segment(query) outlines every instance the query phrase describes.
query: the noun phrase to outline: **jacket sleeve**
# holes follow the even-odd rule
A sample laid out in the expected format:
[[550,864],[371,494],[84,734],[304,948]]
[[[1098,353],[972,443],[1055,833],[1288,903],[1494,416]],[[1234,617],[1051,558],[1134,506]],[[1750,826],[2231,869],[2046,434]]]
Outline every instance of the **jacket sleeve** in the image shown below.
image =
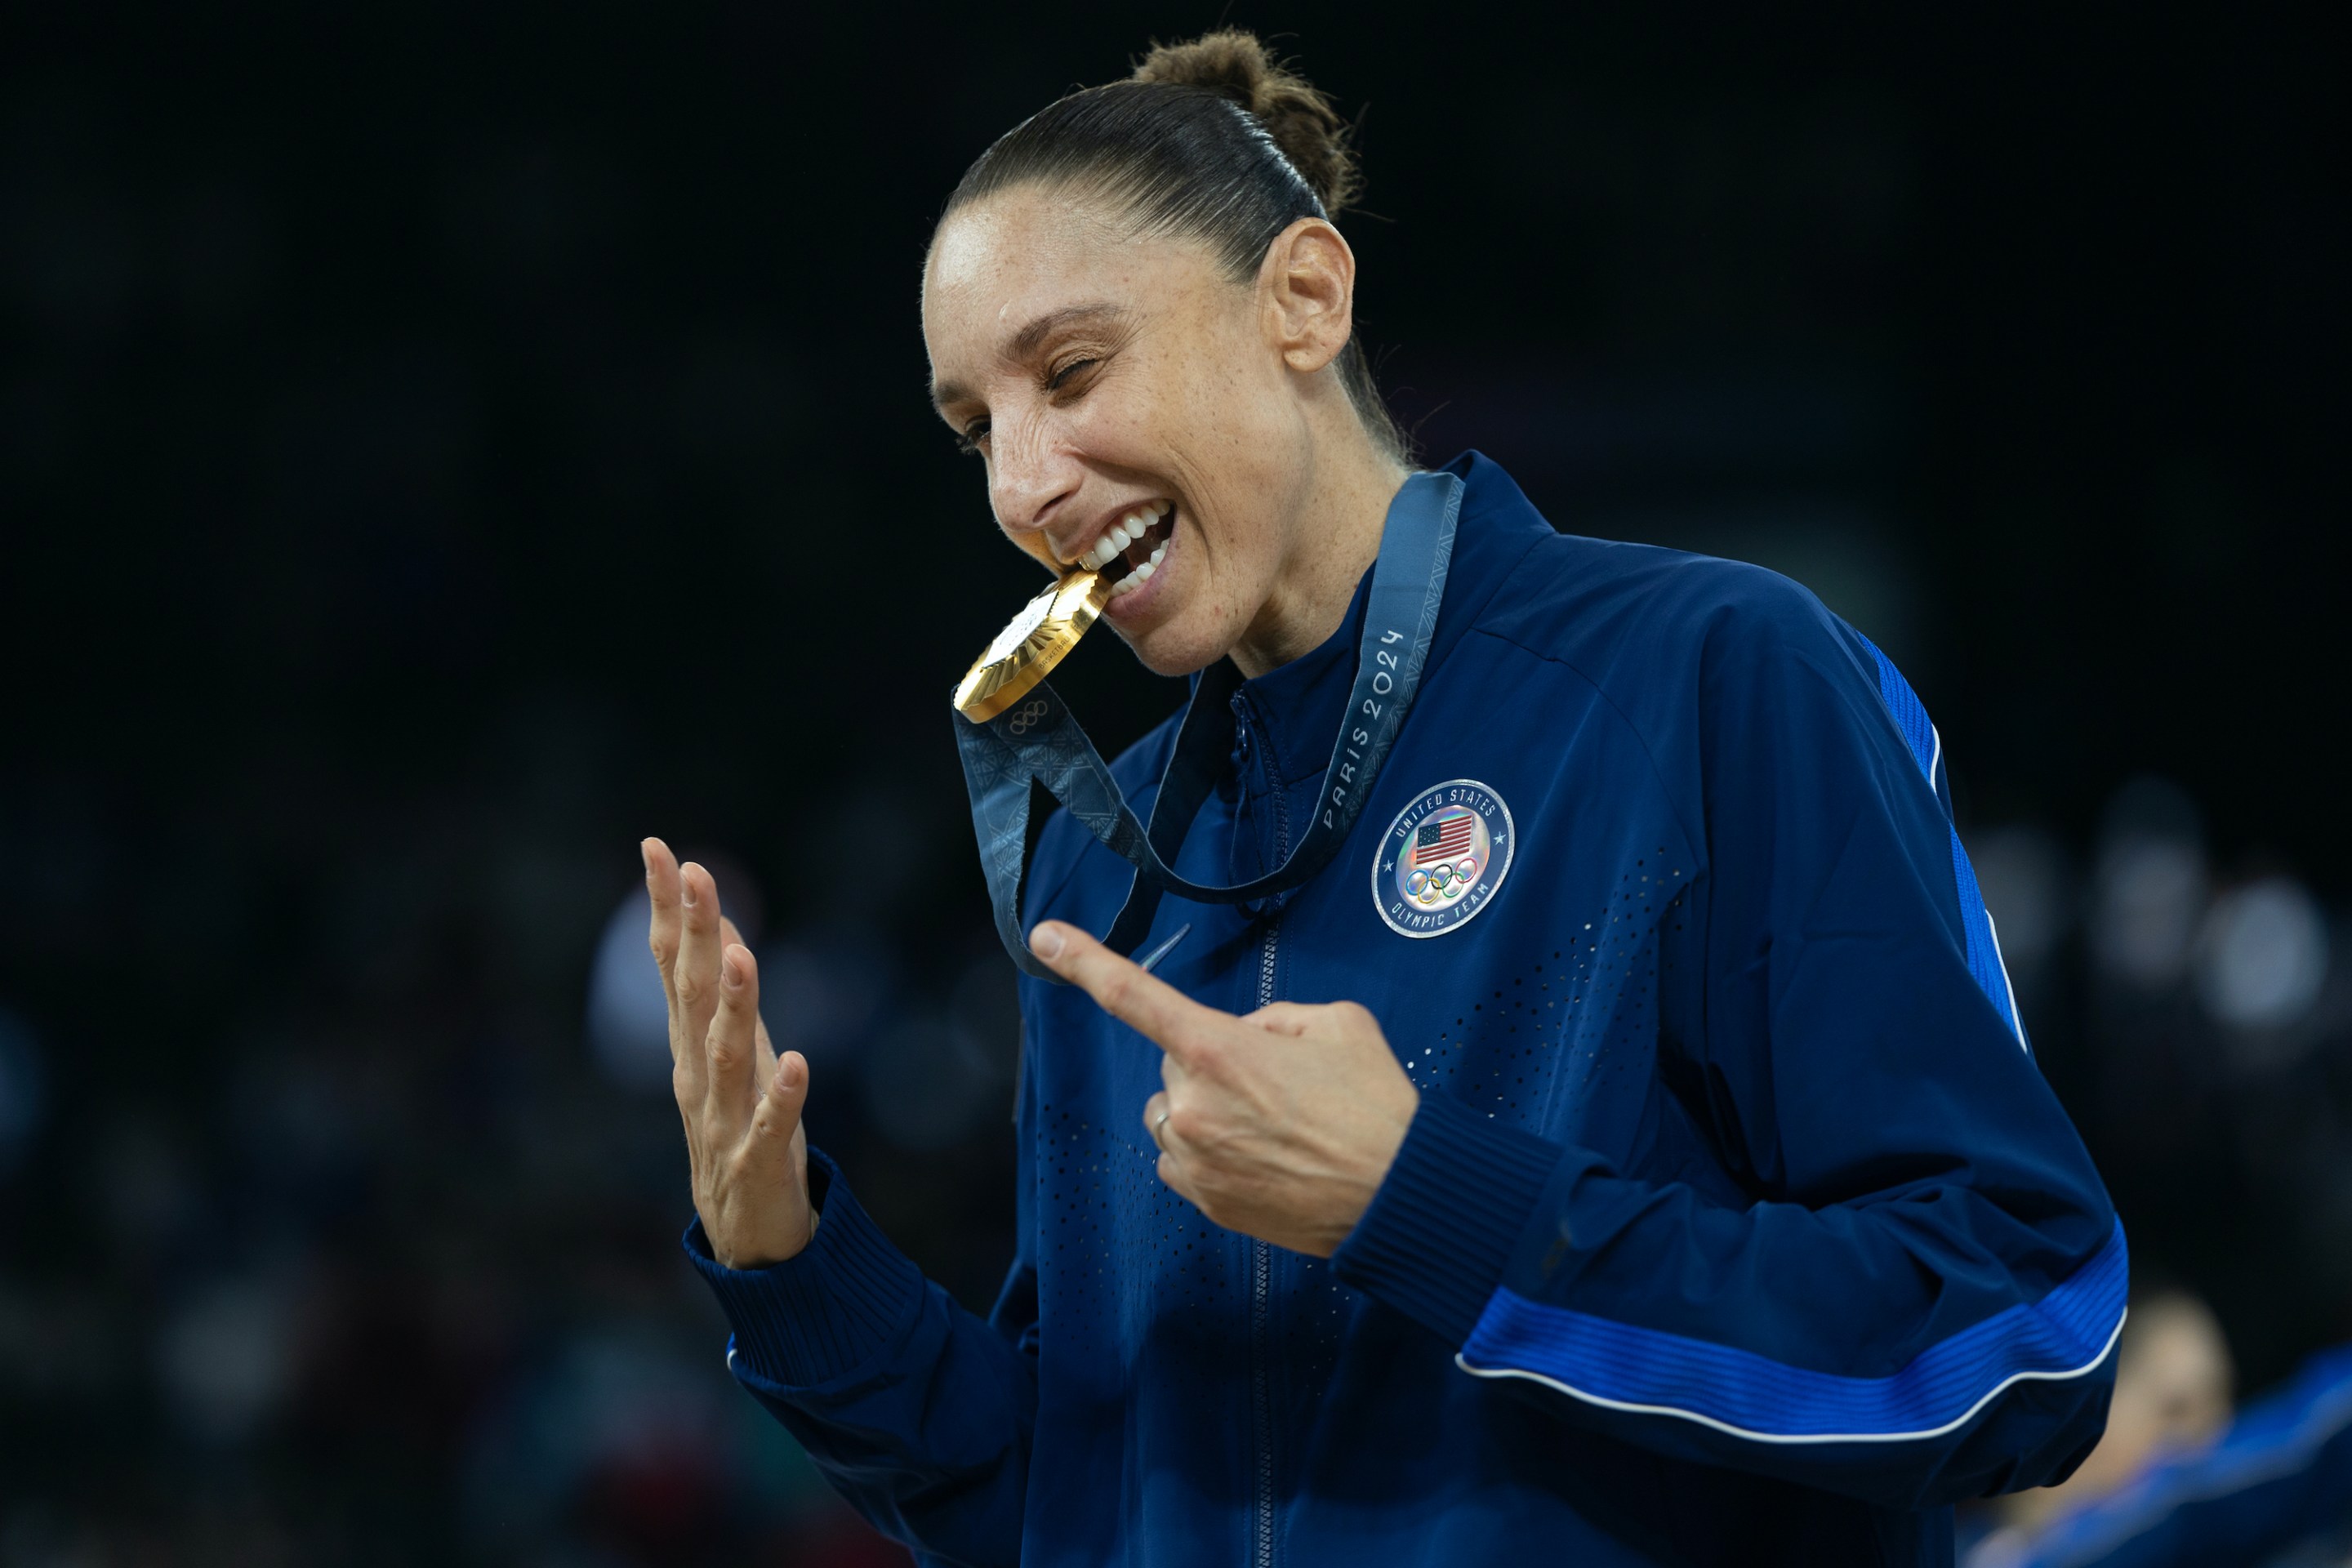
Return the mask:
[[2063,1479],[2102,1433],[2126,1289],[2125,1242],[2100,1180],[2026,1048],[2006,991],[1979,978],[1999,962],[1946,810],[1939,743],[1890,665],[1806,597],[1806,614],[1725,613],[1710,629],[1695,700],[1704,872],[1679,920],[1661,921],[1656,1117],[1687,1127],[1727,1179],[1654,1180],[1431,1092],[1373,1204],[1334,1260],[1342,1278],[1426,1325],[1454,1347],[1459,1370],[1534,1398],[1562,1419],[1654,1450],[1910,1509]]
[[1014,1565],[1020,1558],[1029,1454],[1036,1404],[1034,1273],[1029,1244],[1028,1155],[1024,1126],[1020,1251],[987,1321],[963,1309],[897,1249],[859,1206],[832,1160],[812,1148],[809,1175],[822,1218],[808,1248],[767,1269],[732,1271],[715,1262],[698,1220],[685,1237],[689,1259],[714,1289],[733,1330],[727,1360],[737,1380],[797,1438],[839,1493],[880,1531],[908,1546],[924,1564]]
[[2352,1346],[2315,1357],[2287,1387],[2245,1409],[2212,1447],[2158,1464],[2121,1488],[2027,1540],[1998,1533],[1969,1557],[1968,1568],[2237,1568],[2352,1525]]

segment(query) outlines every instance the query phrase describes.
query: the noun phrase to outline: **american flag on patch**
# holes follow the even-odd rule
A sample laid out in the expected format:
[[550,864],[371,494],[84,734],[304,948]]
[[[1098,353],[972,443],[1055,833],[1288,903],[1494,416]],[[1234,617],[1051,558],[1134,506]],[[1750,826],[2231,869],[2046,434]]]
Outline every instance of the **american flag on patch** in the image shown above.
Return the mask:
[[1467,808],[1456,807],[1426,819],[1418,828],[1412,863],[1416,868],[1456,859],[1469,853],[1474,844],[1475,814]]

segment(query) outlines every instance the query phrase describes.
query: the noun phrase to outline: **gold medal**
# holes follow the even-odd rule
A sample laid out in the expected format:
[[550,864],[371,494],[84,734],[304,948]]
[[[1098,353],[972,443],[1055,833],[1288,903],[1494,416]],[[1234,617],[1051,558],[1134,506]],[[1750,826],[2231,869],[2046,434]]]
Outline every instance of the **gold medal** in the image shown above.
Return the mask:
[[1036,595],[992,642],[960,681],[951,699],[955,709],[974,722],[983,722],[1000,714],[1035,687],[1071,650],[1099,616],[1110,598],[1108,583],[1099,572],[1080,570],[1069,574]]

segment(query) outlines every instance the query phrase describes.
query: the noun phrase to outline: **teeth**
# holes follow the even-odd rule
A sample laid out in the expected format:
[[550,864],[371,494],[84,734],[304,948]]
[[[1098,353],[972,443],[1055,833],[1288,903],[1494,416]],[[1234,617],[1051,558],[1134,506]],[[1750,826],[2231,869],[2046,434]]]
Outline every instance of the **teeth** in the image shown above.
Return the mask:
[[[1107,568],[1129,546],[1142,538],[1150,529],[1169,514],[1172,503],[1163,500],[1146,503],[1112,524],[1079,559],[1078,564],[1087,569],[1098,571]],[[1155,548],[1148,563],[1115,584],[1111,591],[1113,597],[1132,590],[1147,580],[1166,552],[1165,541]]]

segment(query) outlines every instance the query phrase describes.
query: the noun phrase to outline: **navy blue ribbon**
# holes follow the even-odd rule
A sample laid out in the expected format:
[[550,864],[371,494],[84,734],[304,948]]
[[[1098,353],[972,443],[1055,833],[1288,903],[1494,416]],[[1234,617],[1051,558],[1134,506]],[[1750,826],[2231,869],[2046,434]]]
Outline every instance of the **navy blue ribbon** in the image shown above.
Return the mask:
[[1202,674],[1185,713],[1147,827],[1134,816],[1114,777],[1063,700],[1043,681],[1013,708],[982,723],[954,716],[980,852],[1001,938],[1016,964],[1031,976],[1060,980],[1027,950],[1020,903],[1045,812],[1034,809],[1041,787],[1097,839],[1137,868],[1129,893],[1104,942],[1115,951],[1129,954],[1148,932],[1163,892],[1202,903],[1241,903],[1285,892],[1307,881],[1331,859],[1349,833],[1407,715],[1433,643],[1459,512],[1464,484],[1452,474],[1412,474],[1390,506],[1369,595],[1354,682],[1309,828],[1286,861],[1266,875],[1230,888],[1193,883],[1171,869],[1187,832],[1228,763],[1236,732],[1231,700],[1244,678],[1228,658]]

